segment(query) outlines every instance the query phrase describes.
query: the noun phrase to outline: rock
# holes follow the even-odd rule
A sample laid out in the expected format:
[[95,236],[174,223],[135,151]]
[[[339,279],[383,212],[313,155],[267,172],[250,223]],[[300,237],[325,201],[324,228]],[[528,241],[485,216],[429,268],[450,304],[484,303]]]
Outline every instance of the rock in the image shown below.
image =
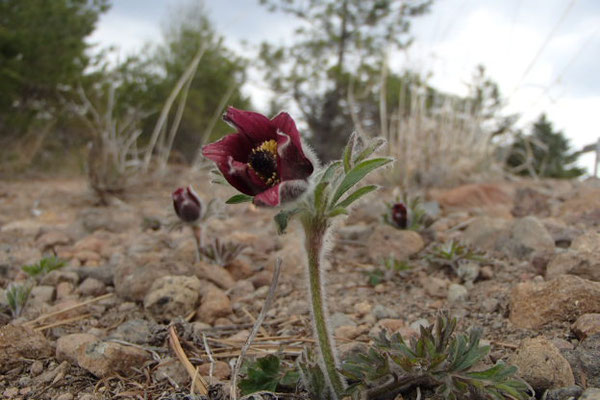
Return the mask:
[[254,285],[248,280],[238,280],[229,292],[230,295],[233,301],[243,298],[250,295],[254,292]]
[[57,300],[64,300],[70,298],[68,297],[73,297],[72,295],[74,291],[74,287],[73,283],[64,281],[63,282],[59,282],[56,286],[56,296]]
[[254,271],[248,262],[245,261],[237,258],[224,267],[229,273],[232,278],[236,281],[248,278],[253,275]]
[[426,328],[430,326],[430,324],[428,320],[424,319],[419,319],[410,324],[410,328],[418,332],[420,332],[420,328],[422,327]]
[[328,318],[330,326],[331,329],[334,330],[341,326],[356,326],[356,322],[348,315],[343,313],[338,312],[333,314]]
[[73,400],[74,398],[73,394],[68,393],[64,393],[59,395],[54,399],[57,400]]
[[267,270],[263,270],[253,275],[250,279],[250,280],[256,289],[264,287],[270,286],[271,282],[272,282],[273,274],[272,272]]
[[499,306],[499,302],[498,300],[494,298],[489,297],[485,299],[484,299],[482,303],[481,304],[481,308],[484,312],[488,313],[492,313],[496,311],[497,310]]
[[361,224],[341,226],[337,232],[338,237],[345,240],[358,241],[366,242],[366,241],[373,231],[373,227],[367,224],[361,223]]
[[87,278],[78,286],[77,292],[84,296],[93,296],[93,297],[102,295],[106,293],[106,286],[103,282],[93,278]]
[[185,275],[190,273],[189,268],[177,263],[163,261],[152,256],[140,259],[133,257],[117,264],[114,271],[114,285],[116,294],[123,299],[131,301],[142,301],[147,294],[154,281],[162,277],[170,275]]
[[97,337],[93,335],[85,333],[76,333],[59,337],[56,342],[56,359],[59,361],[67,361],[77,366],[77,359],[79,350],[82,346],[86,346],[91,343],[98,341]]
[[484,210],[488,213],[493,213],[497,215],[504,215],[509,216],[513,203],[514,189],[504,184],[467,184],[448,190],[432,190],[430,193],[431,197],[439,203],[444,210]]
[[587,337],[578,345],[574,351],[577,356],[581,370],[586,379],[587,387],[600,387],[600,332]]
[[481,267],[480,271],[480,275],[481,279],[485,280],[489,280],[493,278],[494,276],[494,272],[492,267],[488,265]]
[[202,263],[204,262],[199,262],[194,265],[194,273],[198,278],[202,279],[207,280],[215,284],[219,287],[226,290],[231,289],[235,285],[235,281],[227,269],[224,268],[217,265]]
[[20,363],[22,359],[41,359],[49,357],[54,353],[52,348],[42,333],[33,330],[27,327],[20,325],[5,325],[0,328],[0,374],[4,373]]
[[65,246],[71,244],[71,239],[65,232],[58,230],[51,230],[40,235],[36,240],[36,244],[41,251],[45,252],[57,246]]
[[600,281],[600,253],[584,252],[580,252],[572,250],[569,250],[555,255],[546,267],[546,278],[551,279],[566,274],[576,275],[583,278],[595,281]]
[[127,342],[141,345],[148,344],[152,338],[153,334],[151,323],[149,321],[141,319],[133,319],[123,323],[117,327],[115,331],[111,333],[110,338],[118,339]]
[[449,285],[447,298],[450,303],[454,303],[465,302],[468,298],[468,291],[465,286],[458,284],[453,283]]
[[[231,373],[231,369],[227,363],[223,361],[215,361],[213,368],[213,377],[220,381],[228,379]],[[198,373],[203,376],[209,376],[210,372],[211,364],[206,362],[198,367]]]
[[569,364],[552,342],[542,337],[538,337],[531,339],[525,339],[516,351],[510,358],[509,363],[518,367],[520,376],[531,385],[536,392],[542,392],[548,389],[554,389],[566,386],[571,386],[575,384],[573,372]]
[[203,284],[197,277],[175,276],[165,276],[155,281],[151,287],[149,292],[144,299],[144,308],[148,310],[154,317],[161,320],[170,319],[180,316],[184,316],[192,312],[196,307]]
[[460,262],[458,267],[457,274],[460,279],[464,282],[473,283],[478,277],[481,269],[480,265],[476,262],[470,261]]
[[114,266],[107,264],[94,267],[88,266],[82,266],[75,269],[75,271],[80,277],[82,281],[88,278],[92,278],[101,282],[105,285],[113,285],[114,275],[115,270]]
[[570,247],[571,250],[582,252],[589,252],[596,253],[600,252],[600,233],[595,232],[591,231],[579,236],[574,239]]
[[44,369],[44,366],[42,362],[38,360],[37,360],[32,363],[30,368],[30,372],[32,376],[36,376],[42,373]]
[[217,318],[229,316],[232,312],[232,306],[229,297],[221,290],[217,288],[210,288],[202,297],[201,304],[197,313],[197,319],[202,322],[210,323],[214,323]]
[[578,400],[600,400],[600,388],[594,388],[590,387],[585,390],[581,395]]
[[587,314],[583,314],[572,324],[571,329],[580,340],[584,339],[588,336],[598,333],[600,333],[600,313],[591,313]]
[[510,321],[517,326],[523,328],[535,329],[553,321],[571,321],[583,314],[600,312],[600,283],[594,282],[570,275],[564,275],[551,281],[534,283],[530,281],[518,284],[512,289],[510,297]]
[[583,389],[579,386],[576,385],[550,390],[544,395],[545,400],[570,400],[577,399],[583,393]]
[[523,258],[529,256],[533,253],[554,252],[554,241],[544,226],[538,218],[530,216],[515,220],[509,231],[509,237],[505,243],[500,243],[501,248],[506,254],[515,258]]
[[174,382],[180,386],[185,386],[189,382],[190,378],[185,368],[178,359],[172,358],[166,358],[159,363],[155,368],[153,374],[154,379],[158,381],[162,381],[166,380],[170,382]]
[[371,304],[367,301],[364,301],[357,303],[353,306],[354,310],[359,316],[363,316],[371,312],[372,308],[373,308]]
[[77,360],[79,366],[87,370],[99,378],[103,378],[116,373],[120,373],[126,376],[130,373],[130,369],[134,367],[138,368],[151,358],[147,352],[136,347],[128,346],[112,342],[97,341],[88,344],[79,348]]
[[373,309],[372,313],[378,321],[379,320],[388,318],[392,318],[395,314],[395,312],[389,308],[384,306],[380,304],[376,304]]
[[438,278],[434,276],[424,275],[419,276],[419,281],[426,293],[430,296],[438,298],[443,298],[447,297],[448,287],[451,283],[446,279]]
[[568,248],[572,243],[575,238],[581,234],[581,230],[569,225],[565,224],[562,220],[554,218],[544,218],[542,221],[546,229],[553,239],[556,247],[564,248]]
[[425,244],[420,235],[416,232],[408,230],[399,230],[387,225],[382,224],[377,226],[367,241],[367,249],[372,260],[379,260],[384,257],[392,256],[399,260],[405,260],[414,255],[423,249]]
[[366,354],[369,348],[365,343],[359,342],[350,342],[348,343],[338,343],[338,351],[340,360],[346,360],[353,355],[360,354]]
[[120,209],[112,207],[98,207],[96,208],[89,208],[81,210],[78,214],[77,219],[85,230],[91,233],[100,230],[104,230],[110,232],[122,232],[126,230],[128,225],[135,224],[135,220],[136,216],[128,210]]
[[519,218],[531,215],[539,217],[548,217],[551,213],[551,209],[550,202],[551,196],[538,188],[528,187],[518,188],[515,194],[514,206],[511,212],[514,216]]
[[497,250],[497,244],[506,239],[508,235],[508,229],[511,223],[505,219],[486,217],[479,217],[472,221],[463,234],[463,239],[466,244],[476,249],[488,251],[493,251]]
[[79,281],[79,276],[77,273],[70,271],[57,270],[53,270],[44,276],[40,281],[41,285],[55,286],[62,282],[68,282],[75,286]]
[[354,326],[349,326],[345,325],[337,328],[334,332],[335,337],[350,340],[352,340],[359,336],[362,332],[362,329],[358,327]]
[[55,296],[55,289],[53,286],[43,285],[34,286],[31,290],[30,295],[28,302],[30,304],[37,304],[50,303],[54,300]]

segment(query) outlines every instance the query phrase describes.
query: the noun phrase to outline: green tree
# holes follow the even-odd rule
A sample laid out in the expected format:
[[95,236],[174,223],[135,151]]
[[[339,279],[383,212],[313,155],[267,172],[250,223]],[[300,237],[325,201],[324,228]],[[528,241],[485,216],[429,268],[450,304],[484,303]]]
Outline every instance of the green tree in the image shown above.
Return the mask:
[[266,69],[265,78],[280,97],[279,104],[292,100],[299,108],[311,132],[310,140],[321,158],[328,160],[339,156],[339,152],[353,128],[350,105],[348,101],[348,89],[351,84],[359,91],[368,90],[380,77],[385,52],[410,45],[409,29],[411,18],[429,11],[431,0],[410,0],[401,2],[390,0],[260,0],[271,10],[280,10],[297,18],[301,23],[295,32],[296,41],[290,46],[276,46],[265,43],[261,46],[260,57]]
[[53,118],[57,112],[57,96],[60,88],[72,85],[79,80],[89,61],[85,53],[88,46],[84,40],[93,30],[100,14],[108,9],[108,0],[1,0],[0,5],[0,94],[0,135],[9,139],[23,134],[37,117]]
[[530,135],[519,134],[516,141],[512,145],[507,161],[508,166],[512,168],[521,175],[530,175],[532,174],[543,177],[560,178],[574,178],[580,176],[585,173],[584,169],[571,166],[578,158],[578,154],[574,152],[570,152],[568,140],[561,131],[555,131],[552,124],[543,113],[533,125]]

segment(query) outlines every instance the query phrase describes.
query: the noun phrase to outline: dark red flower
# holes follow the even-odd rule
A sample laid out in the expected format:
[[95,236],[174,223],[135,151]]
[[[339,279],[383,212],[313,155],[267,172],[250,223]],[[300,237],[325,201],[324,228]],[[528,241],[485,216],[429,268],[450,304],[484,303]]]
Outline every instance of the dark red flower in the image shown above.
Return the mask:
[[229,107],[223,117],[224,120],[237,129],[237,133],[228,135],[216,142],[203,147],[203,155],[214,162],[225,178],[234,188],[247,195],[254,197],[254,203],[259,205],[274,206],[295,199],[305,191],[308,185],[307,180],[314,171],[313,163],[304,153],[299,133],[293,120],[285,111],[270,120],[263,115],[254,112],[244,111]]
[[200,199],[190,185],[186,188],[179,188],[175,191],[172,194],[173,203],[175,211],[178,217],[184,222],[190,223],[194,222],[200,218],[202,210],[202,204]]
[[394,223],[398,227],[402,229],[406,229],[409,224],[409,218],[408,211],[406,207],[403,203],[395,203],[391,209],[391,218]]

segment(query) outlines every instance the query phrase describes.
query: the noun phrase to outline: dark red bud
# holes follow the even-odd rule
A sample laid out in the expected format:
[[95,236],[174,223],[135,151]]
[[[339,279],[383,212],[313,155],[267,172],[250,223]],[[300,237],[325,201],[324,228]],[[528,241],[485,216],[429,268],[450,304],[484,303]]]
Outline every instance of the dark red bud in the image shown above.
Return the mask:
[[392,220],[398,227],[402,229],[406,229],[408,225],[408,211],[406,207],[403,203],[395,203],[392,207],[391,214]]
[[202,210],[202,205],[200,199],[190,185],[186,188],[179,188],[175,191],[172,194],[173,203],[175,211],[178,217],[184,222],[190,223],[194,222],[200,218]]

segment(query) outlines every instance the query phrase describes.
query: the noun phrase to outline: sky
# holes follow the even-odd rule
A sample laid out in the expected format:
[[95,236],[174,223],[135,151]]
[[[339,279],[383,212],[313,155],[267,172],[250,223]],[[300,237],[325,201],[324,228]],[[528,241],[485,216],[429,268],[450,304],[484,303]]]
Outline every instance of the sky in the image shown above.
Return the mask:
[[[464,95],[476,65],[482,64],[491,78],[498,83],[506,102],[505,112],[521,114],[518,125],[526,131],[542,112],[546,112],[556,128],[564,131],[574,149],[578,149],[599,139],[598,116],[600,112],[600,0],[436,0],[430,13],[412,20],[413,45],[405,51],[391,54],[390,63],[395,70],[410,69],[430,74],[430,84],[443,91]],[[160,43],[163,30],[171,17],[181,11],[184,5],[192,0],[114,0],[111,10],[102,16],[89,41],[99,47],[116,46],[121,56],[141,51],[146,43]],[[224,36],[229,47],[252,58],[253,49],[263,41],[283,43],[292,41],[295,20],[289,16],[270,13],[255,0],[206,0],[204,4],[218,32]],[[256,74],[250,74],[250,82],[242,89],[249,94],[258,110],[266,109],[269,93]],[[588,153],[580,158],[579,164],[591,171],[595,155]]]

